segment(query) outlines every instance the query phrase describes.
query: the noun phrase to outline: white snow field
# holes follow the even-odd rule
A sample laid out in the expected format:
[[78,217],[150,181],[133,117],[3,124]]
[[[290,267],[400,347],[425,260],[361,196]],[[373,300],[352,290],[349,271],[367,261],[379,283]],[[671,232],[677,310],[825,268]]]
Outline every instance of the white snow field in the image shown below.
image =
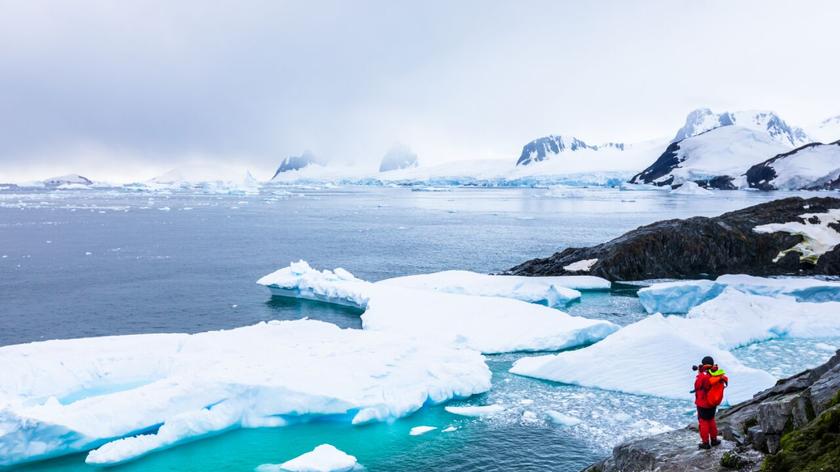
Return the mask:
[[[828,225],[840,221],[840,209],[831,209],[824,213],[807,213],[799,216],[804,219],[805,224],[797,221],[784,223],[773,223],[754,227],[755,232],[764,233],[784,232],[795,235],[801,235],[803,241],[786,250],[781,251],[775,259],[778,260],[789,252],[800,252],[800,260],[806,260],[816,263],[820,256],[830,251],[840,243],[840,233]],[[813,217],[819,221],[815,223],[809,222]]]
[[609,290],[611,285],[609,281],[598,277],[585,276],[528,277],[522,276],[490,275],[460,270],[451,270],[434,273],[399,277],[382,280],[376,285],[383,285],[469,295],[488,296],[497,296],[553,306],[563,306],[580,298],[580,290]]
[[524,358],[515,362],[510,371],[516,374],[591,387],[672,398],[690,399],[688,392],[694,374],[689,368],[706,355],[711,355],[730,375],[732,381],[727,391],[727,402],[734,403],[750,398],[754,393],[773,385],[776,378],[764,371],[745,366],[728,351],[755,342],[786,337],[815,338],[840,335],[840,302],[813,303],[799,302],[789,297],[768,297],[744,293],[727,287],[719,296],[692,309],[686,317],[653,315],[622,329],[596,344],[579,350],[544,356]]
[[311,415],[332,415],[356,424],[405,416],[427,405],[488,391],[492,374],[477,351],[421,341],[391,333],[345,329],[315,320],[270,322],[236,329],[195,334],[161,334],[118,336],[41,342],[0,347],[0,466],[92,449],[86,460],[92,464],[114,464],[200,436],[239,427],[281,426],[291,419],[304,420]]
[[818,188],[837,179],[840,175],[840,144],[822,144],[800,149],[766,164],[773,169],[776,176],[768,182],[774,189],[785,190],[794,190],[810,188]]
[[[602,287],[606,281],[595,277],[552,277],[550,281],[534,281],[529,284],[516,277],[482,275],[458,271],[407,277],[375,283],[362,281],[343,269],[319,271],[311,268],[306,262],[300,261],[259,279],[258,283],[268,287],[274,295],[310,299],[355,306],[366,310],[361,318],[363,329],[397,333],[445,343],[456,344],[486,353],[523,351],[558,350],[587,344],[600,340],[617,329],[616,325],[607,321],[575,317],[556,309],[523,301],[518,298],[546,299],[552,291],[560,293],[555,282],[591,287]],[[444,289],[457,291],[459,284],[466,291],[481,294],[500,294],[496,296],[467,295],[437,290]],[[404,288],[403,284],[421,288]]]
[[281,464],[264,464],[257,467],[255,472],[345,472],[355,470],[361,470],[362,468],[357,462],[356,457],[348,454],[340,450],[329,444],[322,444],[313,449],[313,450]]
[[640,302],[648,313],[686,313],[694,307],[719,296],[728,286],[745,293],[775,297],[780,296],[790,296],[799,301],[817,302],[836,301],[840,302],[840,281],[829,281],[811,278],[791,277],[769,278],[738,274],[722,275],[715,280],[693,280],[659,283],[640,289],[638,295]]

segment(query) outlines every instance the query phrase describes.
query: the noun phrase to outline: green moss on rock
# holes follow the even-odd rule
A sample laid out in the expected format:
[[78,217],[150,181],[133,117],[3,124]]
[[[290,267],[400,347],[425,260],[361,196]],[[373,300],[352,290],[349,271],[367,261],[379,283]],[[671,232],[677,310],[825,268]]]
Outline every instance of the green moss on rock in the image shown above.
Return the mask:
[[840,392],[832,401],[833,406],[807,425],[799,429],[786,434],[781,438],[781,448],[778,453],[767,457],[762,467],[763,472],[840,472],[840,404]]

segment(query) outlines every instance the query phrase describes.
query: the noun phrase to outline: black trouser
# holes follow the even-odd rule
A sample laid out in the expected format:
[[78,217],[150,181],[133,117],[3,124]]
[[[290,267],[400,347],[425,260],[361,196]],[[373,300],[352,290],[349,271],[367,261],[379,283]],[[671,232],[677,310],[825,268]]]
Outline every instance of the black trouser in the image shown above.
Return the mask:
[[716,407],[707,408],[703,408],[698,406],[697,409],[699,419],[710,420],[714,419],[716,412]]

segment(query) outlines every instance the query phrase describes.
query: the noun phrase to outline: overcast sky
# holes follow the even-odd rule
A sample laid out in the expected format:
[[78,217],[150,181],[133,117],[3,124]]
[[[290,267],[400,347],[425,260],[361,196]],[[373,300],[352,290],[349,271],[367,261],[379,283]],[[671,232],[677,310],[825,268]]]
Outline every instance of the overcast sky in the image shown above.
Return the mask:
[[141,180],[189,163],[252,169],[258,178],[267,178],[283,157],[308,150],[334,161],[376,163],[391,145],[400,141],[415,149],[423,163],[482,158],[504,158],[515,162],[524,142],[546,134],[572,134],[589,141],[633,141],[675,133],[690,110],[705,105],[717,110],[772,109],[792,124],[806,125],[840,113],[839,1],[734,1],[378,1],[82,1],[0,0],[0,180],[33,179],[75,171],[96,179]]

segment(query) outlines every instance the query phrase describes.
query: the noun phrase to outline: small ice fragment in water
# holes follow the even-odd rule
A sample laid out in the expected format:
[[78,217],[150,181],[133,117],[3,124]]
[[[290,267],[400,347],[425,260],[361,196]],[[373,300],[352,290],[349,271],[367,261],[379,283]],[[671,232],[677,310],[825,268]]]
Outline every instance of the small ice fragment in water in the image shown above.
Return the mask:
[[561,413],[554,410],[549,410],[545,413],[553,423],[564,426],[574,426],[579,424],[582,422],[579,418]]
[[449,426],[442,430],[443,433],[447,433],[456,431],[458,428],[454,426]]
[[264,464],[257,467],[256,472],[263,472],[286,471],[297,472],[344,472],[353,470],[357,468],[357,461],[356,457],[349,455],[329,444],[322,444],[311,451],[301,455],[280,465],[272,464]]
[[417,426],[410,429],[409,435],[414,436],[418,436],[434,430],[438,428],[437,427],[429,426]]
[[497,404],[481,406],[465,406],[461,407],[449,406],[444,407],[447,412],[458,415],[472,417],[480,417],[495,414],[504,411],[504,406]]

